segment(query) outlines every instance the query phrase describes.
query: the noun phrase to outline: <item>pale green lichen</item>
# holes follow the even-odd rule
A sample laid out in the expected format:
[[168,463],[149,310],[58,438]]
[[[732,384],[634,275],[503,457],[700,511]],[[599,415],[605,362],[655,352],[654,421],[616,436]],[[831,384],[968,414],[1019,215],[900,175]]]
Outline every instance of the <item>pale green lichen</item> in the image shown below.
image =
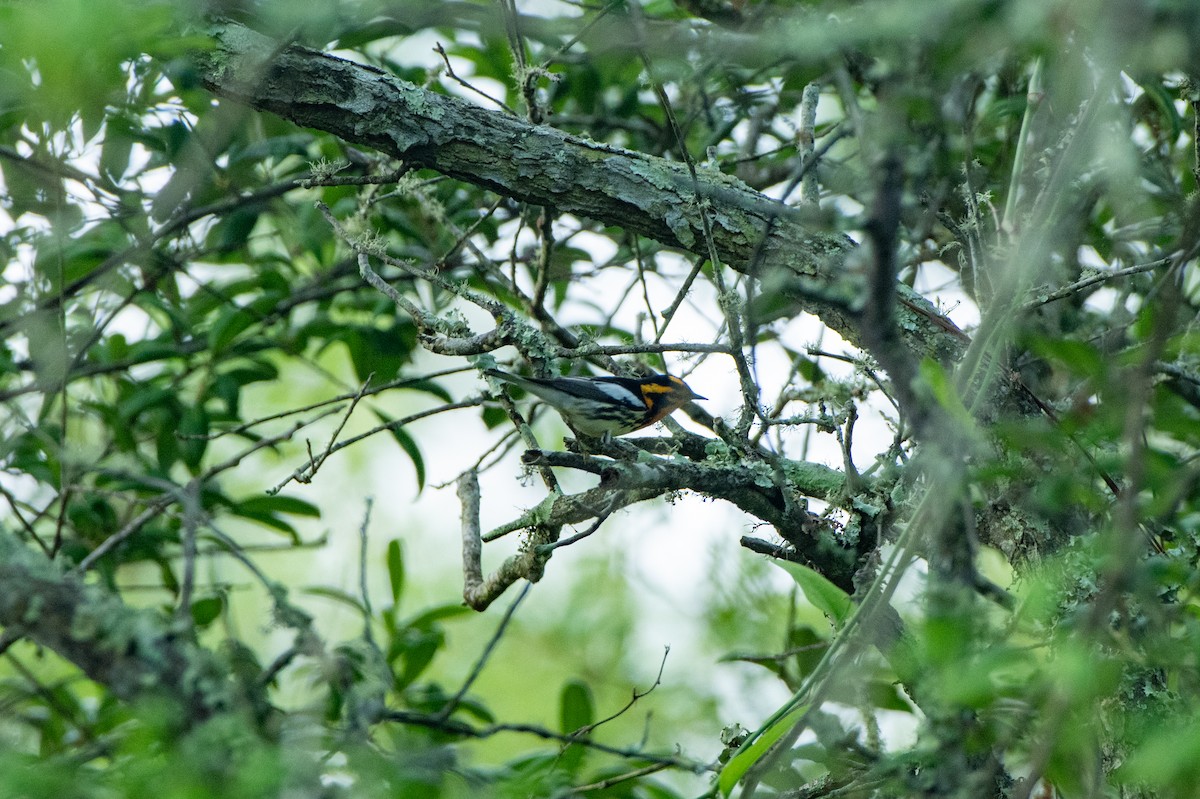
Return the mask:
[[434,325],[437,332],[452,338],[466,338],[472,336],[473,332],[466,317],[457,309],[450,309],[442,317],[434,318]]
[[509,337],[518,350],[531,360],[551,361],[557,352],[557,347],[549,341],[542,332],[526,324],[513,315],[505,319],[505,325],[508,329]]
[[682,246],[690,248],[695,244],[696,239],[692,228],[690,219],[677,208],[671,208],[664,214],[663,219]]
[[781,460],[784,473],[788,480],[810,496],[826,500],[836,499],[843,493],[845,486],[845,476],[840,472],[827,466],[805,461]]
[[852,508],[860,513],[870,517],[877,517],[884,511],[884,505],[881,503],[876,504],[868,501],[865,497],[871,495],[856,495],[851,498],[850,503]]
[[527,523],[522,526],[528,527],[544,526],[551,520],[555,504],[560,495],[556,494],[551,494],[536,506],[527,510],[523,517],[523,521]]
[[753,461],[742,464],[742,468],[749,473],[752,477],[754,484],[762,488],[771,489],[776,487],[776,482],[774,469],[767,463],[763,461]]
[[730,463],[738,462],[738,459],[733,451],[724,441],[717,439],[710,439],[705,445],[705,461],[715,465],[720,465]]

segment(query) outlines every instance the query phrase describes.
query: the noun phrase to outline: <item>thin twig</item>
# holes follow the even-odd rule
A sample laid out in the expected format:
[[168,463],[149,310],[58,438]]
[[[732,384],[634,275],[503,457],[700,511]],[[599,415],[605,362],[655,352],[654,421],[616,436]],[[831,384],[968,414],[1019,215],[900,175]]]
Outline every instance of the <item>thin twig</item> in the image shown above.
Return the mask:
[[[389,390],[427,382],[436,378],[473,371],[472,366],[450,368],[433,372],[417,377],[408,377],[398,378],[387,383],[361,388],[355,392],[349,392],[304,406],[283,411],[249,421],[237,426],[206,435],[194,436],[181,436],[181,438],[211,440],[227,435],[242,433],[261,424],[349,400],[357,396],[367,397]],[[341,407],[329,409],[328,415],[339,412]],[[326,417],[322,415],[311,419],[309,424]]]
[[800,108],[800,127],[798,137],[800,161],[800,167],[804,175],[800,183],[800,205],[818,207],[819,187],[812,164],[815,160],[815,131],[817,108],[821,92],[821,85],[814,81],[806,85],[803,90]]
[[568,795],[577,796],[585,792],[596,791],[601,791],[627,781],[640,778],[663,770],[669,767],[666,763],[655,763],[632,771],[596,782],[571,788]]
[[178,498],[172,494],[164,494],[152,502],[139,514],[119,530],[107,538],[91,552],[81,560],[74,570],[78,574],[82,574],[91,569],[94,564],[138,531],[147,523],[161,514],[163,510],[175,502]]
[[548,525],[540,525],[527,548],[506,560],[499,568],[485,579],[483,575],[481,562],[482,542],[479,517],[479,486],[477,473],[472,469],[459,476],[458,493],[462,507],[461,521],[464,582],[463,597],[468,606],[478,611],[483,611],[516,580],[524,578],[533,583],[540,579],[543,566],[549,556],[537,554],[539,543],[550,543],[557,539],[558,528]]
[[179,620],[190,618],[191,610],[191,599],[194,591],[197,550],[197,531],[204,515],[200,497],[201,485],[192,480],[180,493],[183,507],[182,536],[182,578],[180,585],[176,615]]
[[477,472],[473,468],[461,474],[458,479],[457,493],[461,506],[461,529],[464,584],[464,595],[477,589],[483,584],[482,565],[482,549],[480,519],[480,489]]
[[570,735],[556,732],[540,726],[520,723],[504,723],[478,728],[454,719],[439,720],[435,716],[408,711],[389,711],[383,718],[394,722],[431,728],[470,738],[481,739],[508,732],[528,734],[547,740],[551,740],[566,744],[577,744],[591,749],[620,757],[662,764],[697,774],[713,771],[713,765],[665,755],[652,754],[640,749],[611,746],[587,738],[577,739]]
[[1029,301],[1024,306],[1024,310],[1031,310],[1054,301],[1068,297],[1095,284],[1153,270],[1170,264],[1173,260],[1169,258],[1162,258],[1157,260],[1112,271],[1096,272],[1057,290]]
[[51,555],[50,548],[38,535],[33,527],[21,512],[17,498],[2,485],[0,485],[0,496],[3,496],[8,502],[14,515],[20,523],[22,528],[27,532],[30,537],[48,557]]
[[664,647],[664,651],[657,674],[652,685],[644,691],[639,691],[636,687],[632,690],[630,698],[627,703],[615,712],[604,718],[573,731],[569,736],[573,741],[577,741],[594,731],[601,726],[610,722],[620,717],[626,713],[639,701],[650,694],[661,685],[666,662],[670,651],[670,645]]
[[440,55],[446,67],[447,73],[450,78],[468,90],[477,94],[498,106],[513,116],[517,116],[516,112],[503,101],[474,86],[461,78],[455,73],[451,65],[448,55],[439,41],[432,50]]
[[310,459],[309,469],[304,475],[297,477],[298,482],[309,483],[320,468],[334,450],[338,438],[370,383],[374,373],[371,373],[363,383],[359,390],[352,399],[341,420],[331,435],[325,449],[321,455],[314,460]]
[[543,546],[539,550],[540,554],[547,554],[555,549],[573,544],[595,533],[604,522],[608,519],[610,514],[602,514],[586,530],[571,536]]
[[359,529],[359,579],[364,621],[363,638],[370,647],[374,649],[378,648],[373,636],[372,623],[374,615],[367,583],[367,576],[368,530],[373,503],[373,498],[369,496],[366,498],[363,519]]
[[[477,397],[436,407],[376,426],[358,435],[345,439],[328,449],[326,457],[385,430],[398,429],[418,420],[444,412],[476,406],[482,403],[482,399]],[[310,466],[307,465],[296,470],[286,478],[267,491],[270,496],[276,494],[292,481],[306,482],[304,477]],[[294,433],[294,429],[291,433],[271,439],[276,443],[281,439],[290,438]]]
[[455,709],[481,674],[487,662],[490,658],[518,608],[531,591],[532,583],[527,582],[513,602],[509,605],[492,636],[474,665],[469,675],[460,688],[434,717],[448,719]]

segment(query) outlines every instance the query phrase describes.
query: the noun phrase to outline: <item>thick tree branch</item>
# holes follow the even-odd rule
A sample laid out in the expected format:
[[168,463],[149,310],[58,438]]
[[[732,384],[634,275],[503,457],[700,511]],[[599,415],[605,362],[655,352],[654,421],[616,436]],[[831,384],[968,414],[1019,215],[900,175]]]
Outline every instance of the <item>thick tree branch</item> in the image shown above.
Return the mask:
[[852,592],[859,553],[843,545],[833,534],[827,523],[800,503],[789,500],[791,494],[809,496],[828,501],[840,500],[844,486],[843,474],[816,463],[790,462],[781,475],[773,472],[767,464],[755,462],[726,466],[693,463],[680,459],[653,458],[637,461],[616,461],[566,452],[529,450],[522,460],[528,465],[571,468],[599,475],[600,485],[580,494],[554,498],[541,513],[558,523],[575,524],[672,491],[690,490],[732,503],[745,512],[774,526],[781,537],[790,543],[800,559],[815,566],[827,579]]
[[[755,191],[737,179],[713,170],[700,169],[694,181],[685,165],[596,142],[420,88],[376,69],[295,45],[283,47],[247,28],[230,24],[215,30],[216,48],[197,57],[202,83],[216,94],[273,113],[302,126],[315,128],[512,198],[597,220],[706,257],[705,214],[711,226],[712,243],[718,257],[735,270],[755,272],[772,292],[785,298],[785,305],[770,309],[774,315],[814,312],[848,340],[861,345],[856,314],[864,289],[860,277],[843,268],[845,253],[854,246],[845,236],[806,228],[800,213]],[[952,327],[925,298],[898,284],[897,324],[905,344],[918,357],[953,358],[964,346]]]

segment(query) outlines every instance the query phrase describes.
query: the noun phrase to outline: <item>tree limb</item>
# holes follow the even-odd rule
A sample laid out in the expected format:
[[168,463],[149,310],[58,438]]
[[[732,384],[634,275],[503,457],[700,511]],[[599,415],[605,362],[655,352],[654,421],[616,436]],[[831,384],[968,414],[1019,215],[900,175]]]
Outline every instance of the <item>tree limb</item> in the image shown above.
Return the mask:
[[[711,169],[699,169],[695,181],[683,164],[578,137],[545,125],[537,125],[405,82],[377,69],[296,45],[282,46],[245,27],[229,23],[214,30],[215,49],[196,56],[201,82],[214,93],[390,155],[519,200],[600,221],[704,257],[710,256],[704,228],[707,213],[714,252],[729,267],[761,277],[765,290],[785,298],[785,306],[769,310],[775,316],[811,311],[853,344],[863,345],[854,308],[861,304],[863,288],[861,277],[844,268],[844,258],[854,244],[842,235],[806,228],[802,213],[755,191],[739,180]],[[904,343],[917,357],[954,358],[964,346],[955,329],[926,299],[898,283],[897,325]]]
[[725,466],[709,463],[699,464],[680,459],[651,458],[638,461],[615,461],[565,452],[529,450],[522,459],[528,465],[551,466],[586,471],[600,476],[600,485],[579,494],[557,497],[541,514],[561,524],[574,524],[673,491],[689,490],[732,503],[745,512],[774,526],[781,537],[789,542],[803,561],[812,564],[826,577],[849,592],[853,590],[853,576],[860,553],[838,541],[825,521],[798,502],[788,501],[790,494],[816,497],[828,501],[840,499],[845,476],[819,464],[792,461],[785,475],[773,473],[765,463],[751,462]]

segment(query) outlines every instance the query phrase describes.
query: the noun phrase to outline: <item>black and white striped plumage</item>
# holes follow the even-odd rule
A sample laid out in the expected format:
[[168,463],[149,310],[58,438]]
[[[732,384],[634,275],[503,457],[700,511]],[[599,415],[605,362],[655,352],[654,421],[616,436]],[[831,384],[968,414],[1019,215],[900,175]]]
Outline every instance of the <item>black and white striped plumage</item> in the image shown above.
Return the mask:
[[616,377],[565,377],[548,379],[524,377],[493,369],[485,369],[485,374],[518,386],[537,396],[556,409],[571,428],[586,436],[601,437],[622,435],[655,423],[693,399],[706,399],[693,391],[679,378],[662,374],[640,379]]

